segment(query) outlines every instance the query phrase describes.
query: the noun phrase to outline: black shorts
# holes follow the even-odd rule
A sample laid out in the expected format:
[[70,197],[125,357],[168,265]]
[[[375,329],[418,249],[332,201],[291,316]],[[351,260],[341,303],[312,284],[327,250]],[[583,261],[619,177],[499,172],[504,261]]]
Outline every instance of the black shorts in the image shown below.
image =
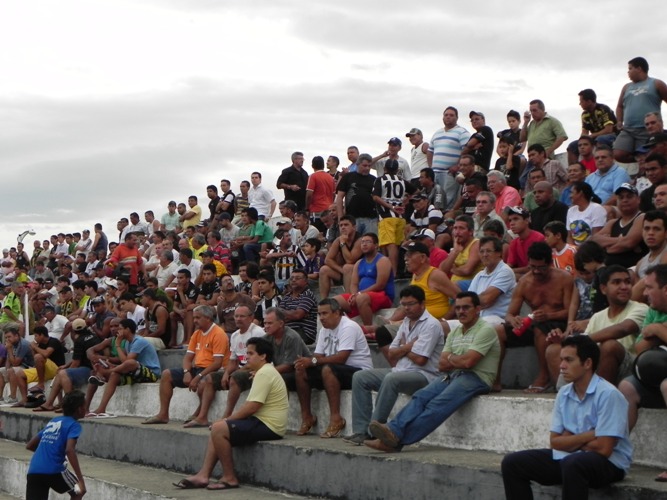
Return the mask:
[[640,401],[639,406],[643,408],[654,408],[661,409],[666,407],[665,401],[659,388],[652,388],[642,384],[636,376],[632,375],[624,379],[624,380],[632,384],[640,397]]
[[349,366],[350,365],[330,364],[308,368],[307,373],[309,384],[312,388],[323,390],[324,389],[321,372],[324,366],[328,366],[339,381],[341,390],[350,390],[352,386],[352,378],[355,372],[362,370],[361,368]]
[[68,493],[72,496],[76,495],[73,491],[74,487],[78,484],[78,479],[72,471],[65,469],[63,472],[54,474],[27,474],[26,498],[32,500],[48,500],[50,488],[59,493]]
[[513,327],[508,323],[504,324],[506,336],[506,347],[522,347],[534,345],[534,330],[536,328],[544,334],[548,334],[552,329],[560,329],[564,332],[567,327],[567,323],[560,321],[547,321],[543,322],[534,322],[521,336],[517,336],[513,331]]
[[[185,373],[181,367],[176,369],[170,369],[172,380],[172,386],[174,387],[185,388],[189,387],[183,381]],[[198,374],[204,371],[205,368],[193,367],[190,371],[192,377],[194,377]]]
[[230,442],[232,446],[243,446],[253,444],[259,441],[277,440],[283,438],[270,429],[260,420],[256,417],[252,416],[245,419],[235,420],[227,420],[227,424],[229,428],[230,436]]
[[[252,380],[250,377],[250,372],[246,370],[237,370],[230,376],[234,380],[242,392],[249,390],[252,384]],[[223,390],[221,384],[224,373],[222,370],[211,374],[211,378],[214,389],[217,391]],[[288,391],[296,391],[295,377],[294,373],[281,374],[281,375],[286,384]]]

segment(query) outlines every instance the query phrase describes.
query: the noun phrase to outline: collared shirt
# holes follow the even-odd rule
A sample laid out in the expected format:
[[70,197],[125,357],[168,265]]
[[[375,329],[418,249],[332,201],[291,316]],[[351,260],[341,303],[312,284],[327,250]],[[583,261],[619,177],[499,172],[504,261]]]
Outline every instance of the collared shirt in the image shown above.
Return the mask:
[[[594,374],[587,388],[584,398],[580,400],[574,389],[573,382],[561,388],[556,398],[552,419],[551,432],[562,434],[565,430],[573,434],[578,434],[594,430],[596,437],[613,437],[618,439],[611,455],[608,459],[613,465],[627,472],[632,460],[633,447],[629,439],[628,420],[628,403],[624,396],[613,385]],[[552,454],[554,460],[559,460],[567,457],[571,453],[553,449]]]
[[372,369],[373,367],[369,346],[367,341],[359,324],[353,321],[346,316],[343,316],[336,328],[330,329],[326,328],[322,328],[317,337],[317,342],[314,353],[330,356],[334,355],[341,351],[351,351],[344,364],[348,366],[364,369]]
[[[257,210],[259,216],[269,217],[271,208],[271,203],[274,199],[274,195],[270,190],[265,188],[261,184],[256,187],[252,187],[249,189],[248,196],[249,205]],[[237,199],[240,203],[239,197],[237,195]]]
[[604,175],[599,169],[586,177],[585,182],[591,186],[595,194],[601,199],[601,203],[604,204],[623,183],[631,183],[630,177],[626,170],[615,163]]
[[415,372],[422,373],[429,382],[439,375],[438,365],[441,353],[444,347],[444,335],[442,327],[439,321],[431,315],[428,311],[424,310],[424,312],[411,328],[409,317],[404,318],[393,341],[390,346],[391,349],[416,340],[411,350],[412,353],[428,358],[426,365],[420,366],[405,356],[398,360],[392,371],[397,372]]
[[[500,359],[500,346],[497,335],[493,327],[481,318],[464,333],[462,325],[457,326],[447,337],[445,344],[444,352],[451,353],[455,355],[464,355],[471,349],[482,355],[482,357],[475,366],[463,371],[470,371],[474,373],[485,383],[490,387],[492,386],[496,377],[498,366]],[[452,371],[460,371],[463,369],[456,369]]]
[[[528,126],[527,133],[527,148],[533,144],[539,144],[543,146],[545,150],[550,148],[555,143],[558,138],[562,138],[567,139],[567,135],[560,121],[545,113],[544,117],[539,123],[534,120],[532,120]],[[553,153],[550,158],[554,157]]]
[[484,232],[483,228],[485,223],[491,220],[497,220],[501,222],[505,226],[504,220],[497,214],[495,210],[492,210],[486,217],[482,218],[480,214],[477,213],[473,214],[473,219],[475,224],[474,237],[478,239],[484,237]]
[[482,269],[473,279],[471,284],[468,290],[480,294],[492,287],[500,290],[500,294],[494,303],[481,311],[480,317],[493,316],[497,316],[501,318],[505,318],[511,299],[512,294],[516,286],[516,277],[512,270],[505,262],[500,261],[492,272],[488,273],[487,268]]

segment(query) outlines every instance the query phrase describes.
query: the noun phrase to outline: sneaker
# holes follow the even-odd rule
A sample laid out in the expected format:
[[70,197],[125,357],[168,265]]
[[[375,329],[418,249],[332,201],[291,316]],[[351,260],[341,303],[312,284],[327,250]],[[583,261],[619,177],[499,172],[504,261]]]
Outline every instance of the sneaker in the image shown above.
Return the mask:
[[18,403],[18,399],[16,398],[8,397],[4,399],[4,403],[7,404],[14,404]]
[[91,375],[88,379],[89,383],[99,387],[99,386],[103,386],[106,382],[106,381],[99,377],[94,375]]
[[359,446],[363,445],[365,440],[372,439],[369,435],[361,433],[357,433],[349,436],[343,437],[343,441],[349,444]]

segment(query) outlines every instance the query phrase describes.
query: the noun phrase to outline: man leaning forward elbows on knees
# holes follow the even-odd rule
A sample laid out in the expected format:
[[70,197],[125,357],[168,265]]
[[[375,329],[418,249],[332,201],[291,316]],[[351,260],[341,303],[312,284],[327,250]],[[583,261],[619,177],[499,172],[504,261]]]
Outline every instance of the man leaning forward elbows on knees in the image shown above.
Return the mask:
[[600,354],[599,346],[587,335],[577,335],[566,338],[562,343],[560,371],[568,384],[559,391],[555,402],[550,435],[551,449],[526,450],[506,455],[502,463],[502,472],[506,498],[512,500],[533,499],[531,481],[546,485],[562,484],[562,499],[587,500],[589,487],[603,488],[623,479],[631,464],[633,447],[629,440],[628,419],[628,403],[620,392],[611,384],[595,374]]
[[[204,488],[211,490],[235,489],[239,487],[239,481],[234,470],[233,447],[248,445],[261,441],[282,439],[286,432],[289,406],[287,389],[284,380],[272,364],[273,356],[273,349],[270,343],[264,338],[253,337],[248,340],[246,345],[247,365],[254,374],[252,387],[245,403],[229,417],[213,423],[203,465],[197,474],[181,480],[176,486],[183,489]],[[218,460],[222,467],[222,475],[219,482],[211,482],[210,477]]]
[[[160,409],[157,415],[150,417],[141,423],[146,424],[164,424],[169,422],[169,406],[173,393],[174,387],[187,388],[198,395],[200,404],[204,386],[201,382],[204,377],[217,371],[222,367],[226,367],[230,356],[229,341],[224,330],[214,323],[217,312],[212,306],[200,305],[195,308],[193,312],[194,325],[197,329],[190,339],[187,351],[183,360],[183,368],[177,369],[167,369],[162,372],[160,383]],[[199,405],[187,422],[197,417],[200,411]]]
[[455,311],[460,324],[447,337],[444,349],[440,358],[439,370],[445,374],[436,378],[430,384],[416,392],[409,403],[387,425],[373,420],[369,427],[369,431],[376,439],[363,441],[366,446],[383,452],[399,452],[403,446],[419,442],[431,433],[458,409],[475,396],[490,392],[495,379],[500,357],[500,345],[494,329],[480,317],[481,308],[479,297],[475,292],[462,292],[457,295],[455,303]]
[[[425,386],[438,376],[438,363],[444,344],[444,335],[441,323],[426,310],[425,293],[423,289],[412,284],[403,289],[400,294],[400,304],[406,314],[388,351],[389,360],[394,364],[394,368],[379,368],[359,371],[354,374],[352,380],[352,404],[353,434],[343,439],[349,444],[362,445],[364,441],[371,438],[368,433],[368,426],[372,420],[385,423],[400,393],[411,394]],[[378,391],[373,410],[372,391]]]
[[318,307],[318,314],[323,327],[317,337],[317,343],[312,357],[298,357],[295,363],[295,379],[302,417],[302,423],[297,435],[307,435],[317,424],[317,418],[311,413],[311,388],[325,389],[330,409],[330,420],[326,431],[319,436],[323,438],[333,438],[338,437],[347,424],[340,412],[340,398],[341,390],[350,390],[353,375],[360,370],[371,369],[373,366],[369,347],[360,325],[344,316],[339,304],[334,298],[320,300]]

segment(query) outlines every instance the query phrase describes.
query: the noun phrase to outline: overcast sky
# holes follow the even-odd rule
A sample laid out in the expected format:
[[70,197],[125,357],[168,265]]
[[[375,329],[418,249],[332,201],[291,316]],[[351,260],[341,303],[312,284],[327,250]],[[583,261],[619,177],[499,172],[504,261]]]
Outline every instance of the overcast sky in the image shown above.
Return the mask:
[[0,10],[0,92],[1,246],[13,245],[19,232],[33,227],[38,234],[26,240],[27,246],[54,233],[79,231],[101,221],[109,237],[116,237],[115,224],[120,217],[152,208],[159,219],[170,199],[180,202],[195,193],[206,204],[205,186],[228,177],[237,193],[239,183],[257,169],[280,201],[274,182],[295,149],[305,153],[307,168],[313,155],[337,155],[346,166],[345,148],[352,143],[374,156],[383,151],[392,135],[404,139],[403,156],[410,158],[405,133],[414,126],[423,129],[426,141],[441,124],[442,109],[451,104],[460,110],[460,124],[470,129],[468,111],[483,111],[494,132],[506,128],[505,115],[510,108],[523,112],[533,98],[542,98],[549,113],[561,120],[571,139],[580,133],[578,91],[589,87],[597,90],[598,100],[614,108],[622,85],[627,82],[627,60],[640,54],[650,61],[650,75],[667,78],[663,54],[667,33],[652,27],[665,4],[647,0],[630,9],[628,2],[612,1],[509,2],[375,1],[307,2],[290,0],[228,2],[221,0],[33,0],[5,3]]

